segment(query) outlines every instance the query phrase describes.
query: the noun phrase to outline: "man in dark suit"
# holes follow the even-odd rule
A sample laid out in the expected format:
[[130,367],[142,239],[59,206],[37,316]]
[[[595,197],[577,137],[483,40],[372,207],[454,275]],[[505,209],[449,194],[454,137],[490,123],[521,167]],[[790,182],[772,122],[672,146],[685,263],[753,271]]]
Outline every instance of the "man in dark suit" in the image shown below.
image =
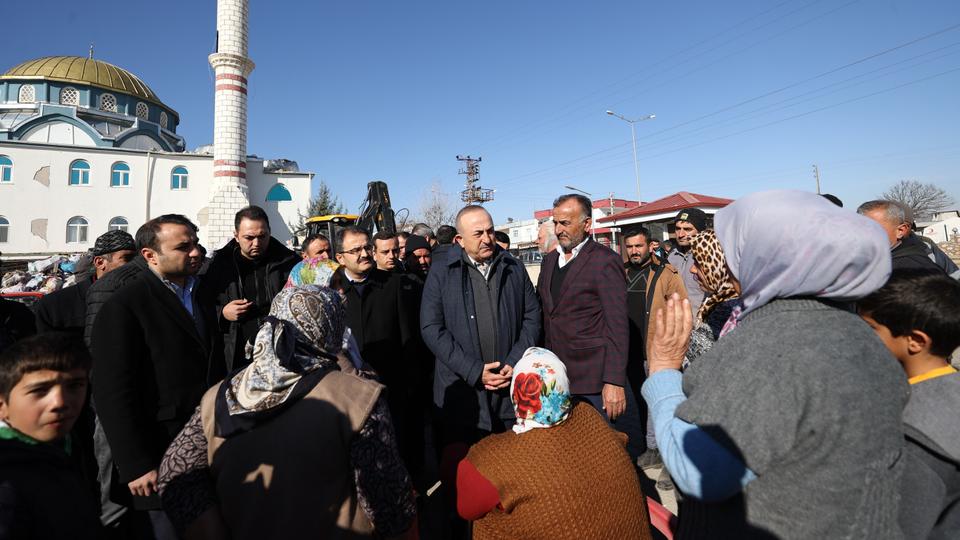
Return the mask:
[[420,285],[408,276],[376,269],[374,262],[374,248],[366,231],[355,227],[347,227],[338,231],[335,242],[337,262],[341,265],[331,279],[331,287],[342,291],[346,299],[346,323],[357,343],[363,360],[376,370],[380,380],[387,388],[387,400],[397,433],[398,442],[404,462],[415,478],[422,460],[424,412],[418,393],[426,390],[422,363],[426,361],[418,324]]
[[558,197],[553,206],[553,220],[559,247],[545,256],[538,280],[538,290],[541,296],[544,318],[545,346],[556,354],[566,365],[572,393],[591,402],[599,410],[604,411],[612,422],[626,410],[625,385],[629,343],[626,284],[622,258],[613,251],[591,240],[587,234],[591,227],[592,202],[584,196],[569,194]]
[[196,276],[202,262],[195,227],[185,216],[170,214],[148,221],[136,232],[137,247],[149,267],[112,296],[100,309],[91,335],[91,347],[94,358],[93,377],[93,395],[96,410],[111,448],[121,482],[127,484],[135,508],[148,511],[156,536],[165,538],[175,534],[162,512],[157,491],[157,469],[163,452],[192,414],[207,388],[226,374],[222,354],[216,341],[216,317],[212,301],[204,300]]

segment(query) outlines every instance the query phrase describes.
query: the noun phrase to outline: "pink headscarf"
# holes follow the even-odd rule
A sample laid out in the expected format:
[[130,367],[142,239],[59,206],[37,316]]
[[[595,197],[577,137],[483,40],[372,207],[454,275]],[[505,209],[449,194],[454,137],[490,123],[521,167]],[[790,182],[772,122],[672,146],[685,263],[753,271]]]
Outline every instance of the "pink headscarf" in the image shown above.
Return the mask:
[[844,301],[856,300],[880,288],[887,280],[891,271],[891,259],[887,237],[880,225],[865,217],[836,206],[819,195],[794,190],[778,190],[749,194],[715,213],[715,228],[732,274],[740,281],[743,306],[739,318],[777,298],[808,296]]

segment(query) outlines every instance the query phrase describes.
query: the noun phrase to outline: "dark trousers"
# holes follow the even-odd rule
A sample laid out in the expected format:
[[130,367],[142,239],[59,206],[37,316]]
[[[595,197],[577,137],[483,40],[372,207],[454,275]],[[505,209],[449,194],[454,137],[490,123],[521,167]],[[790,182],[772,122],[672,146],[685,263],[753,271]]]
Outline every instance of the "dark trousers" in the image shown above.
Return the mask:
[[640,413],[640,408],[631,386],[627,384],[624,388],[626,407],[624,413],[614,421],[610,421],[603,407],[602,394],[582,394],[572,396],[589,403],[603,416],[614,429],[627,435],[628,439],[627,446],[628,453],[635,464],[637,459],[646,449],[644,420]]

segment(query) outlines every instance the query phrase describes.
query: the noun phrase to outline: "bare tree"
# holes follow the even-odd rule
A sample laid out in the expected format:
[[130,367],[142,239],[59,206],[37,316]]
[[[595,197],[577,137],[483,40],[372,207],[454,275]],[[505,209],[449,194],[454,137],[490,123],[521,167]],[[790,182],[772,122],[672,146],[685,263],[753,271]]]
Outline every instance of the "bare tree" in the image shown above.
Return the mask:
[[425,223],[435,230],[441,225],[447,224],[452,225],[456,215],[457,210],[453,206],[448,195],[442,191],[439,182],[434,182],[429,190],[425,192],[421,201],[419,212],[419,221]]
[[930,183],[925,184],[915,180],[902,180],[890,188],[881,195],[882,199],[895,201],[912,210],[914,218],[929,217],[934,213],[950,206],[955,202],[945,191],[934,184]]

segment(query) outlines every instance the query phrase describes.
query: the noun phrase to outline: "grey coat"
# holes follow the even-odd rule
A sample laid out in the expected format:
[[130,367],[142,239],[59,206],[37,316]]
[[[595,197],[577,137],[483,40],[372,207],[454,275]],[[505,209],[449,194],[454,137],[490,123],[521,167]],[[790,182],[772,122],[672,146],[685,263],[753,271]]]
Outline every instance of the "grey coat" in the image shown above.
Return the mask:
[[[461,247],[455,245],[440,262],[432,266],[425,284],[421,308],[421,328],[423,340],[435,355],[434,403],[441,411],[443,420],[470,427],[491,430],[491,414],[504,419],[514,418],[511,400],[502,389],[498,409],[491,411],[487,392],[480,381],[483,364],[477,322],[473,288],[470,283]],[[499,360],[513,367],[528,347],[537,345],[541,332],[541,311],[539,301],[523,264],[498,249],[490,279],[496,280],[498,293],[496,306],[498,317],[496,353]]]

